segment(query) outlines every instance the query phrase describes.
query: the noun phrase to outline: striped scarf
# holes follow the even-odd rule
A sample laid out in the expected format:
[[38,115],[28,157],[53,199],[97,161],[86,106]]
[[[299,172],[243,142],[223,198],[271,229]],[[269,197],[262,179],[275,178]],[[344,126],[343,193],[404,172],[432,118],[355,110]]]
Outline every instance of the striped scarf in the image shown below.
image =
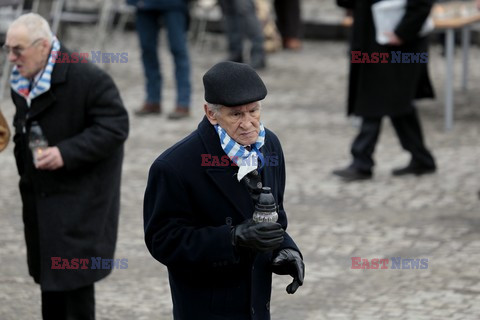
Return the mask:
[[52,52],[58,52],[60,49],[60,43],[56,37],[53,37],[52,46],[51,52],[48,58],[47,64],[38,80],[34,82],[34,86],[29,89],[30,84],[30,80],[20,75],[20,73],[15,65],[12,71],[10,80],[11,88],[17,93],[25,98],[28,106],[29,108],[32,100],[37,97],[46,92],[50,89],[51,83],[51,74],[53,70],[55,63],[55,59],[52,58],[53,55]]
[[265,130],[263,124],[260,122],[260,131],[256,142],[251,147],[251,151],[249,151],[230,137],[224,129],[218,124],[214,126],[219,136],[222,148],[227,155],[239,168],[237,176],[239,182],[242,178],[249,173],[257,169],[258,166],[262,167],[264,160],[260,148],[264,145],[265,139]]

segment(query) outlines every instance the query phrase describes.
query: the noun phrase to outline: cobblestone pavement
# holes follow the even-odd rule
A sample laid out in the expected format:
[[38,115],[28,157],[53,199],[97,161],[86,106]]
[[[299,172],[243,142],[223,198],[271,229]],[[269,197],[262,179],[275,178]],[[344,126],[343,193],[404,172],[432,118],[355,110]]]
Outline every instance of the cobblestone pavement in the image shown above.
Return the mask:
[[[280,136],[287,161],[287,182],[285,206],[289,215],[289,231],[303,251],[306,263],[305,285],[293,296],[284,292],[290,278],[275,276],[273,288],[272,319],[303,319],[308,320],[341,319],[480,319],[480,280],[478,265],[480,260],[479,173],[480,145],[478,140],[480,128],[479,90],[480,76],[479,48],[472,48],[470,91],[462,93],[459,86],[460,60],[457,61],[455,128],[447,134],[443,128],[443,99],[444,65],[440,47],[432,47],[430,71],[438,96],[437,100],[419,103],[427,143],[437,158],[439,170],[436,174],[423,177],[394,178],[389,174],[392,168],[406,164],[409,158],[401,148],[387,119],[376,152],[377,164],[373,181],[343,183],[330,174],[331,170],[349,163],[349,146],[357,130],[345,116],[345,106],[348,65],[347,46],[344,42],[307,42],[301,53],[280,52],[269,56],[269,68],[261,73],[269,90],[263,111],[263,122]],[[128,51],[128,64],[111,64],[109,69],[119,87],[131,117],[131,133],[127,142],[123,176],[121,216],[116,257],[128,259],[128,269],[116,271],[96,286],[98,319],[171,319],[171,301],[165,267],[151,258],[144,245],[142,223],[142,200],[149,166],[157,155],[194,129],[202,117],[203,94],[201,77],[210,66],[224,57],[223,37],[217,36],[203,49],[191,48],[194,82],[193,117],[174,123],[164,117],[136,118],[132,112],[143,100],[143,80],[136,36],[127,32],[121,39],[113,39],[108,49],[113,52]],[[0,220],[0,259],[2,266],[0,277],[0,320],[40,319],[40,292],[27,273],[20,200],[17,188],[17,175],[10,145],[0,156]],[[428,259],[428,269],[392,270],[351,270],[351,257],[390,259],[394,257]],[[171,58],[162,47],[163,66],[165,77],[164,108],[167,112],[173,108],[174,96]],[[66,42],[73,50],[90,51],[91,28],[72,31]],[[13,114],[13,104],[6,98],[0,105],[10,120]]]

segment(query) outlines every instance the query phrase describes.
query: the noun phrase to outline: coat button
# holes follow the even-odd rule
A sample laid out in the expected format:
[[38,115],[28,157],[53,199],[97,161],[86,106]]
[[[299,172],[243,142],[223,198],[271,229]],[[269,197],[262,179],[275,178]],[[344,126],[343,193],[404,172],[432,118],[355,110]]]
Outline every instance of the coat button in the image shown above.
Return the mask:
[[255,310],[253,306],[252,308],[251,312],[252,310],[252,315],[256,314],[255,313]]

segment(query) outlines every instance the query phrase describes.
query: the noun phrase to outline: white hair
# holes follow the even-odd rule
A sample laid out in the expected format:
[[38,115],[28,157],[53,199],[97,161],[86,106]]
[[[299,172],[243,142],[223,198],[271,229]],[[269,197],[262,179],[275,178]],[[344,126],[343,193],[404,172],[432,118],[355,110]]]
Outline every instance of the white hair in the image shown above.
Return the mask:
[[[214,114],[215,115],[219,113],[221,108],[223,107],[223,105],[217,104],[212,104],[207,102],[207,106],[208,110],[213,112]],[[261,101],[257,101],[259,107],[261,108]]]
[[19,17],[13,21],[9,28],[23,26],[27,29],[29,37],[33,41],[40,39],[46,39],[51,44],[53,40],[53,36],[51,30],[51,29],[48,23],[43,17],[38,14],[34,13],[28,13]]
[[222,106],[223,105],[217,104],[212,104],[207,102],[207,106],[208,110],[214,113],[214,115],[217,115],[219,113]]

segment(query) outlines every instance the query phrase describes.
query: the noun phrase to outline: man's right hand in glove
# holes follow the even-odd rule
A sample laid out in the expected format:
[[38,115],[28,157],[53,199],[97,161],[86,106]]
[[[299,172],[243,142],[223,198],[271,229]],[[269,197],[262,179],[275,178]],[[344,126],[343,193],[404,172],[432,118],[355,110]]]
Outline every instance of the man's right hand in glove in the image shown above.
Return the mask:
[[232,241],[234,246],[241,246],[250,248],[256,251],[264,252],[276,250],[282,243],[284,239],[284,231],[281,225],[277,223],[265,222],[259,223],[257,224],[250,220],[248,221],[236,226],[232,230]]

